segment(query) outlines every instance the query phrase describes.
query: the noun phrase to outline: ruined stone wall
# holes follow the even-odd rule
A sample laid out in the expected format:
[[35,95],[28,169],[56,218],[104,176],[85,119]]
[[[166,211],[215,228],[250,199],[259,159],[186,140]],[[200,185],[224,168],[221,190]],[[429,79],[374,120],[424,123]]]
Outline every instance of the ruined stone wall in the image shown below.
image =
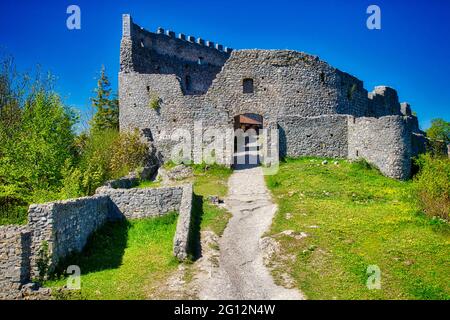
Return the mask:
[[32,253],[31,261],[32,273],[37,276],[37,265],[38,253],[42,246],[44,241],[48,244],[48,254],[51,258],[51,266],[56,265],[60,259],[72,253],[81,251],[86,243],[90,234],[97,229],[109,219],[110,205],[108,196],[95,196],[55,202],[30,206],[28,214],[28,226],[32,233],[31,251]]
[[223,46],[215,43],[198,38],[181,34],[177,37],[173,31],[168,30],[158,29],[157,33],[150,32],[134,24],[129,15],[123,15],[123,33],[121,45],[121,71],[126,72],[135,72],[151,74],[172,74],[177,76],[181,81],[180,83],[183,90],[186,94],[194,94],[205,93],[218,72],[219,72],[229,55],[230,49],[224,49]]
[[281,130],[280,147],[286,150],[286,156],[291,157],[308,156],[313,155],[317,156],[345,158],[348,154],[348,123],[347,116],[343,115],[326,115],[315,117],[285,117],[280,127]]
[[192,223],[193,221],[192,217],[193,195],[193,184],[188,184],[183,187],[183,192],[181,202],[179,208],[179,216],[176,231],[174,238],[173,252],[175,257],[176,257],[180,260],[183,260],[187,258],[191,248],[189,247],[192,227]]
[[158,216],[175,211],[179,212],[177,231],[174,237],[174,255],[180,259],[186,258],[188,254],[189,230],[191,230],[191,216],[193,192],[192,184],[161,188],[131,189],[113,189],[107,186],[100,188],[95,196],[29,206],[29,221],[27,226],[0,226],[0,299],[19,299],[23,298],[22,286],[33,278],[39,275],[37,264],[44,242],[48,245],[48,250],[43,252],[50,260],[50,269],[56,266],[61,259],[74,252],[81,252],[86,244],[90,235],[108,221],[126,218],[132,219]]
[[401,107],[396,90],[389,87],[383,86],[377,86],[373,91],[369,93],[369,111],[367,116],[374,117],[380,117],[390,115],[402,115]]
[[112,203],[112,214],[117,217],[121,217],[125,216],[128,219],[134,219],[160,216],[170,212],[179,211],[183,191],[182,187],[141,188],[123,189],[116,189],[105,187],[97,189],[97,193],[103,195],[108,196]]
[[[194,122],[202,121],[204,128],[213,127],[222,130],[234,127],[234,117],[239,114],[254,113],[263,116],[263,127],[275,126],[279,125],[289,139],[286,148],[294,147],[292,151],[287,153],[293,155],[305,154],[338,156],[347,154],[346,142],[341,140],[346,129],[334,117],[317,119],[324,115],[349,114],[359,115],[367,113],[367,93],[359,80],[347,74],[340,72],[312,56],[294,51],[248,50],[234,51],[214,81],[206,94],[198,96],[184,95],[179,80],[173,75],[127,73],[121,72],[119,76],[120,116],[121,130],[137,128],[149,135],[165,159],[169,158],[173,145],[170,136],[176,129],[183,128],[194,134]],[[246,77],[253,79],[253,93],[243,93],[243,81]],[[295,142],[295,136],[319,136],[325,140],[303,139]],[[159,107],[156,111],[150,107],[151,101],[156,96],[160,101]],[[327,137],[313,125],[323,125],[328,126]],[[315,153],[318,149],[324,149],[323,144],[333,146],[334,150]],[[314,142],[309,147],[300,151],[300,146],[305,146],[307,142]],[[309,131],[306,135],[297,130]],[[299,121],[299,125],[294,125],[293,120]],[[308,128],[297,128],[305,124]]]
[[386,116],[379,118],[373,118],[363,117],[359,118],[349,117],[348,136],[348,158],[353,159],[363,158],[378,167],[383,174],[390,177],[398,179],[405,179],[409,178],[411,167],[411,133],[408,129],[402,116]]
[[16,299],[20,297],[20,291],[21,285],[29,280],[30,268],[30,230],[25,226],[0,226],[0,299]]
[[[371,146],[364,147],[362,153],[367,154],[374,162],[382,164],[382,171],[391,176],[405,176],[398,172],[399,161],[391,159],[402,157],[397,149],[408,149],[409,154],[414,155],[423,151],[425,138],[408,103],[400,104],[397,93],[394,89],[384,86],[377,87],[369,94],[365,88],[362,81],[333,67],[314,56],[290,50],[236,50],[221,61],[216,60],[217,52],[209,58],[210,65],[221,66],[220,72],[214,71],[214,79],[208,78],[197,95],[188,94],[184,87],[183,76],[176,68],[182,67],[181,59],[193,62],[196,55],[183,46],[185,40],[175,39],[173,34],[167,35],[144,32],[143,48],[152,47],[154,56],[165,55],[172,67],[161,70],[154,69],[155,63],[143,55],[132,55],[131,68],[123,68],[119,75],[120,115],[121,131],[136,128],[152,140],[163,161],[169,159],[176,143],[171,136],[176,129],[187,129],[184,135],[193,143],[193,135],[212,127],[223,131],[234,127],[234,117],[241,114],[252,113],[263,116],[263,128],[280,128],[280,144],[279,149],[282,156],[298,156],[302,155],[340,157],[347,157],[361,143],[355,140],[350,143],[349,135],[359,131],[374,141]],[[405,119],[392,127],[386,123],[386,119],[376,120],[388,116],[393,116]],[[356,117],[361,126],[353,126],[351,133],[346,117]],[[125,22],[124,40],[139,27],[133,24],[130,30]],[[250,78],[253,85],[251,92],[244,92],[243,85]],[[156,96],[159,102],[158,108],[153,109],[149,106]],[[120,61],[129,61],[130,56],[126,49]],[[409,172],[410,165],[404,160],[403,172]],[[204,129],[196,129],[194,125],[201,121]],[[376,135],[388,136],[390,140],[384,141]],[[202,152],[193,148],[194,157]],[[399,140],[399,147],[392,146]],[[381,131],[385,126],[388,132]],[[228,155],[229,150],[223,153]]]

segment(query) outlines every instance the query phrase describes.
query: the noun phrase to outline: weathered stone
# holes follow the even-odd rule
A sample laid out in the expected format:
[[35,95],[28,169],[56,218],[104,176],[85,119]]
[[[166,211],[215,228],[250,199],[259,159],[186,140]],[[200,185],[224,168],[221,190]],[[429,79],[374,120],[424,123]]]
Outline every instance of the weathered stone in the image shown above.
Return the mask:
[[183,187],[183,194],[180,207],[179,213],[179,217],[175,235],[174,239],[174,243],[173,250],[174,254],[178,259],[183,260],[187,258],[190,251],[189,245],[190,241],[189,240],[191,235],[190,232],[192,228],[191,226],[192,218],[192,208],[193,192],[193,188],[192,184],[188,184]]
[[[331,66],[317,57],[305,53],[288,50],[210,50],[211,41],[206,43],[199,37],[195,43],[164,37],[142,30],[132,22],[130,36],[123,35],[121,46],[121,70],[119,74],[120,118],[121,130],[139,129],[148,130],[163,161],[170,158],[174,143],[167,134],[179,128],[186,129],[194,136],[201,134],[209,127],[222,131],[233,128],[235,115],[253,113],[263,117],[263,128],[279,128],[279,154],[287,157],[314,156],[345,158],[364,158],[378,167],[387,176],[402,179],[409,177],[411,157],[425,150],[425,134],[419,130],[417,119],[411,114],[409,106],[399,103],[397,93],[394,89],[384,86],[379,86],[369,93],[360,80]],[[162,102],[158,111],[149,108],[148,90],[158,95]],[[251,79],[253,89],[248,93],[243,92],[243,79]],[[231,165],[233,153],[224,149],[224,164]],[[143,38],[152,43],[151,47],[141,48],[135,44]],[[198,158],[202,150],[202,146],[192,151],[191,159]],[[195,123],[203,123],[204,128],[196,128]]]
[[170,178],[168,179],[176,180],[180,180],[193,176],[193,172],[192,168],[182,164],[177,166],[176,166],[170,170],[167,171],[167,176]]

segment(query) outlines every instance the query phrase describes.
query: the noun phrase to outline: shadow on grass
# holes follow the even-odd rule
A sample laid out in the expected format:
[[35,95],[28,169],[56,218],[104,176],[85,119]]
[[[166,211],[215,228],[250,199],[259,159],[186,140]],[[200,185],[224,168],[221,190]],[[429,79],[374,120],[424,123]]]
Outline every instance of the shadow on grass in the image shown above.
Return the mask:
[[78,265],[81,270],[81,274],[86,274],[99,271],[118,268],[122,264],[122,260],[128,239],[128,231],[130,227],[130,223],[125,219],[108,222],[92,234],[89,238],[86,245],[81,253],[75,253],[60,261],[54,272],[52,273],[51,278],[56,278],[66,275],[66,268],[70,265]]
[[202,248],[201,247],[200,231],[202,219],[204,213],[203,206],[203,196],[197,195],[194,192],[193,197],[191,223],[191,227],[189,237],[189,250],[192,260],[194,261],[201,257]]

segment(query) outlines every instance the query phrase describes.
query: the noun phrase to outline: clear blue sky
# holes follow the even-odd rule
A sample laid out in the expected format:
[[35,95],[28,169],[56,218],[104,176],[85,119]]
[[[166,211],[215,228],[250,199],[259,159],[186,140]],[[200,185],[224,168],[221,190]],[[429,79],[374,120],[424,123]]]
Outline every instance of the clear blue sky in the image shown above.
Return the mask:
[[[397,89],[401,101],[408,101],[418,114],[422,128],[428,127],[432,118],[441,117],[450,122],[450,1],[444,0],[412,1],[390,0],[339,0],[293,1],[279,0],[271,2],[249,0],[207,1],[104,0],[98,1],[74,0],[68,1],[0,0],[0,48],[14,56],[21,70],[40,64],[44,70],[51,70],[58,78],[58,89],[67,103],[86,112],[90,107],[89,98],[95,85],[95,78],[103,63],[106,67],[114,88],[117,89],[117,75],[119,67],[119,48],[121,33],[121,14],[130,12],[135,22],[153,32],[158,26],[211,40],[233,48],[292,49],[317,55],[332,65],[363,80],[366,88],[370,91],[377,85],[388,85]],[[366,9],[371,4],[379,5],[382,12],[382,29],[370,31],[366,27]],[[66,27],[66,9],[71,3],[81,7],[81,30],[70,31]]]

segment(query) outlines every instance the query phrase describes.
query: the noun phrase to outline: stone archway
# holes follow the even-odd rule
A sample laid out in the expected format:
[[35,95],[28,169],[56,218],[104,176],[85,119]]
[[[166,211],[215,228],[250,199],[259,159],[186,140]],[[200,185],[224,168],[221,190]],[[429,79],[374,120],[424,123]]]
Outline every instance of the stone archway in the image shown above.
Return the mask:
[[233,151],[234,149],[233,164],[234,168],[245,166],[246,168],[259,165],[260,161],[259,156],[259,151],[258,136],[261,129],[263,129],[263,118],[261,115],[254,113],[245,113],[234,116],[234,127],[235,133]]

